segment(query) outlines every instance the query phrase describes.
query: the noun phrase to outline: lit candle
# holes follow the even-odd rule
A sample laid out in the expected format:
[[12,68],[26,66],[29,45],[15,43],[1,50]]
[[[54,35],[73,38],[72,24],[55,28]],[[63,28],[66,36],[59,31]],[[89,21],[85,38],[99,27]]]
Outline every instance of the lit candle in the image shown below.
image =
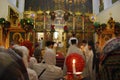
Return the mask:
[[74,58],[72,62],[74,64],[72,66],[73,70],[73,74],[77,73],[76,72],[75,62],[76,63],[75,59]]

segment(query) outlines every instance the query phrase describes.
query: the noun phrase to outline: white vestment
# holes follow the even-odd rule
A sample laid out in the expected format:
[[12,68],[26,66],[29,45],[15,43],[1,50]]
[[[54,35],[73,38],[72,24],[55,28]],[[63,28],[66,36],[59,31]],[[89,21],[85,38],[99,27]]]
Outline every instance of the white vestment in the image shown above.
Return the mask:
[[45,52],[43,56],[43,60],[44,58],[45,63],[52,65],[56,65],[56,54],[54,50],[50,48],[47,48],[46,47]]
[[93,51],[88,49],[85,53],[86,61],[85,70],[85,74],[84,75],[90,79],[88,80],[95,80],[95,70],[94,72],[92,65],[93,67],[93,55],[94,57]]
[[[70,45],[70,47],[69,47],[67,52],[66,57],[70,54],[75,53],[80,54],[83,58],[84,60],[85,58],[82,51],[75,45]],[[64,62],[64,65],[63,70],[64,76],[65,76],[67,72],[66,66]],[[65,61],[66,63],[66,60]]]

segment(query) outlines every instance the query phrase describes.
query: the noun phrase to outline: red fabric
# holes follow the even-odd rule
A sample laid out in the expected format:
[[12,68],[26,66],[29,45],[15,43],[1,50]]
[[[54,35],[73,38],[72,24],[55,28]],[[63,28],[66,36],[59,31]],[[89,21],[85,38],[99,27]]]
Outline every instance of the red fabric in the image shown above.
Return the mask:
[[64,29],[65,31],[68,30],[67,26],[64,26]]
[[57,52],[56,58],[64,58],[63,54],[61,52]]
[[33,43],[27,40],[25,42],[24,40],[21,44],[21,46],[26,46],[28,48],[29,52],[29,56],[31,57],[33,53],[34,49],[33,48]]
[[51,25],[51,29],[55,29],[55,25]]
[[58,66],[62,68],[63,69],[64,62],[65,58],[61,52],[57,52],[56,59],[56,66]]
[[69,72],[73,73],[73,67],[72,69],[73,59],[77,60],[76,61],[75,64],[76,72],[82,72],[85,65],[85,62],[81,55],[80,55],[76,53],[71,53],[68,57],[67,55],[66,62],[67,72]]

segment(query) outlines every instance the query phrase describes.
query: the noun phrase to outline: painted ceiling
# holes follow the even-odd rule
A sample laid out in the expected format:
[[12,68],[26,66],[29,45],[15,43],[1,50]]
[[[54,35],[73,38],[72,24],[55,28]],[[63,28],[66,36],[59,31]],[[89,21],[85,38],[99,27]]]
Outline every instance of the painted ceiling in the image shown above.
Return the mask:
[[67,11],[65,10],[75,12],[79,11],[85,13],[83,12],[88,12],[92,13],[92,0],[25,0],[25,11],[31,10],[36,11],[40,10],[44,11],[51,10],[49,11],[60,10],[64,10]]

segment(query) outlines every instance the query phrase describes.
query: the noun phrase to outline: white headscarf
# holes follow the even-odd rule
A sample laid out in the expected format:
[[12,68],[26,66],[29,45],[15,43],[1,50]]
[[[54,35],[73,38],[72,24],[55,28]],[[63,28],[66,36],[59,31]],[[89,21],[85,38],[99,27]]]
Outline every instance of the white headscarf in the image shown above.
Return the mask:
[[38,63],[37,62],[37,61],[35,57],[30,57],[29,66],[31,68],[33,68],[33,65]]
[[28,67],[28,63],[29,51],[27,48],[28,47],[22,46],[17,45],[15,46],[14,47],[14,48],[19,50],[23,53],[23,57],[22,58],[26,67]]
[[78,39],[74,37],[71,37],[69,40],[69,45],[73,44],[71,43],[72,42],[70,41],[75,39],[76,40],[76,44],[78,44]]

